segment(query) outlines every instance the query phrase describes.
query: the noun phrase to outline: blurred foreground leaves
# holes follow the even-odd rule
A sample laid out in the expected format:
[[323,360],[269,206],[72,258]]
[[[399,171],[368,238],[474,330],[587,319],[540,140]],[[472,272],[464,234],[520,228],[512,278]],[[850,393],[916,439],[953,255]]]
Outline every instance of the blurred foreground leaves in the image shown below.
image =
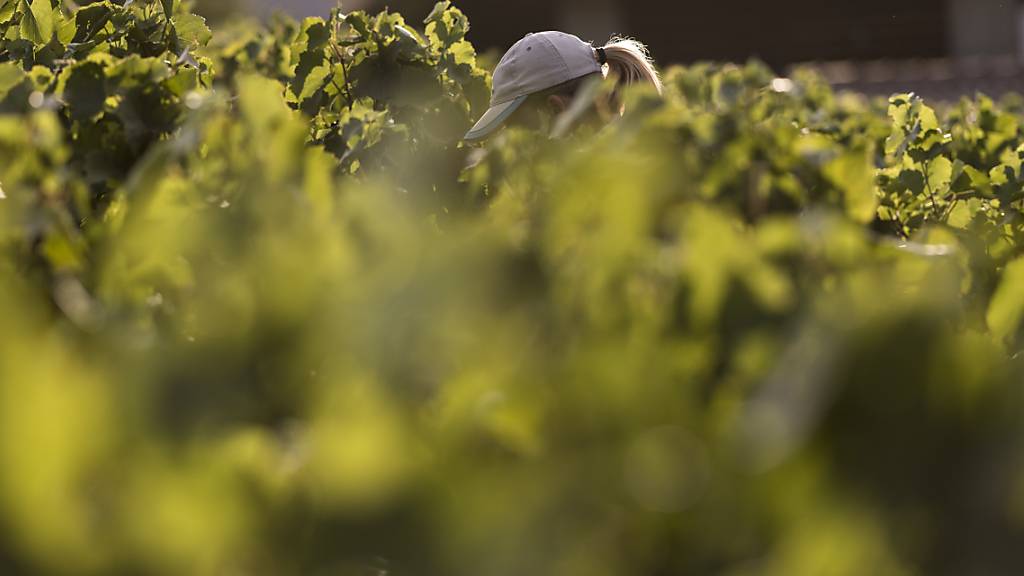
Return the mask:
[[1022,142],[1018,104],[977,97],[938,113],[910,94],[879,103],[833,93],[812,75],[781,82],[759,66],[699,66],[668,71],[666,99],[637,91],[621,120],[555,141],[511,129],[481,150],[457,142],[486,99],[487,74],[476,66],[464,15],[442,2],[419,33],[394,14],[335,13],[329,18],[228,28],[212,41],[186,2],[92,2],[78,10],[37,2],[0,2],[0,567],[4,573],[75,574],[1004,574],[1019,567],[1016,541],[1024,535],[1024,430],[1020,384]]

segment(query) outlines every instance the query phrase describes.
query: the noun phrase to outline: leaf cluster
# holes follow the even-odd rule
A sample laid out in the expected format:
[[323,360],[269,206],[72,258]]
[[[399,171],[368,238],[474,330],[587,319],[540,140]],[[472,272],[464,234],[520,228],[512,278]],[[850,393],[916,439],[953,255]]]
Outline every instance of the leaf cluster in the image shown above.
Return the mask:
[[565,117],[549,119],[558,139],[513,124],[482,146],[467,146],[460,137],[487,105],[488,76],[467,39],[468,17],[449,2],[439,2],[424,22],[412,26],[399,14],[333,11],[324,18],[233,24],[212,35],[186,1],[0,2],[0,526],[0,572],[18,574],[820,574],[1014,573],[1024,532],[1024,400],[1019,392],[1024,298],[1020,229],[1024,184],[1020,101],[973,98],[939,109],[910,94],[879,101],[835,92],[812,72],[779,79],[762,65],[703,64],[666,69],[664,97],[640,88],[622,93],[625,114],[608,114],[609,85],[589,84]]

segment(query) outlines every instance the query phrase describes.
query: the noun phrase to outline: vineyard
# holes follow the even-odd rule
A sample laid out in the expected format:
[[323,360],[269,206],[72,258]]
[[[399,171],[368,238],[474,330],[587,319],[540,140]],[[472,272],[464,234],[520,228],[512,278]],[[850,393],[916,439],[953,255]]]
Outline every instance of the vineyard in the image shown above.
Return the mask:
[[[507,575],[949,575],[1019,573],[1024,532],[1024,254],[1024,99],[975,98],[941,106],[904,93],[884,101],[836,92],[810,72],[779,79],[762,64],[665,67],[665,96],[641,88],[626,93],[625,115],[600,126],[567,112],[553,126],[560,139],[513,127],[479,147],[460,140],[488,105],[491,75],[466,38],[470,22],[451,2],[439,2],[424,22],[406,22],[400,14],[333,11],[322,18],[229,24],[213,33],[187,0],[0,0],[0,574]],[[598,99],[612,87],[596,84],[579,97]]]

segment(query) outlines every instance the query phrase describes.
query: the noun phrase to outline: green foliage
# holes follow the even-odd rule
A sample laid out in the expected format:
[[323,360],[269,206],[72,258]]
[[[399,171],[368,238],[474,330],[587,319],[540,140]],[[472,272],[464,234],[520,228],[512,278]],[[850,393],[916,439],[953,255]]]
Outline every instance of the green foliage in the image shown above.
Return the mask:
[[[946,574],[1015,572],[1024,528],[1024,473],[1020,351],[1024,301],[1021,238],[1024,148],[1019,103],[976,97],[938,111],[911,94],[880,101],[836,93],[811,73],[778,80],[764,66],[702,65],[667,70],[664,98],[639,88],[625,95],[625,115],[601,126],[582,118],[563,139],[512,127],[477,149],[459,140],[487,103],[488,77],[465,38],[470,21],[448,2],[440,2],[419,28],[396,14],[333,11],[329,17],[209,30],[185,1],[0,2],[0,572],[16,574]],[[608,87],[596,84],[580,95],[602,103]]]

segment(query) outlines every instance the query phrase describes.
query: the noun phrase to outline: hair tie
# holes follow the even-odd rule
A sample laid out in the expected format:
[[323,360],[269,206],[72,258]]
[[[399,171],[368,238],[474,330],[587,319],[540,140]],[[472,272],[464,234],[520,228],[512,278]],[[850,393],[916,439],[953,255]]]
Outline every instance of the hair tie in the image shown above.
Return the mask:
[[595,49],[596,51],[598,60],[600,65],[604,66],[607,62],[607,57],[605,49],[603,47],[599,47]]

